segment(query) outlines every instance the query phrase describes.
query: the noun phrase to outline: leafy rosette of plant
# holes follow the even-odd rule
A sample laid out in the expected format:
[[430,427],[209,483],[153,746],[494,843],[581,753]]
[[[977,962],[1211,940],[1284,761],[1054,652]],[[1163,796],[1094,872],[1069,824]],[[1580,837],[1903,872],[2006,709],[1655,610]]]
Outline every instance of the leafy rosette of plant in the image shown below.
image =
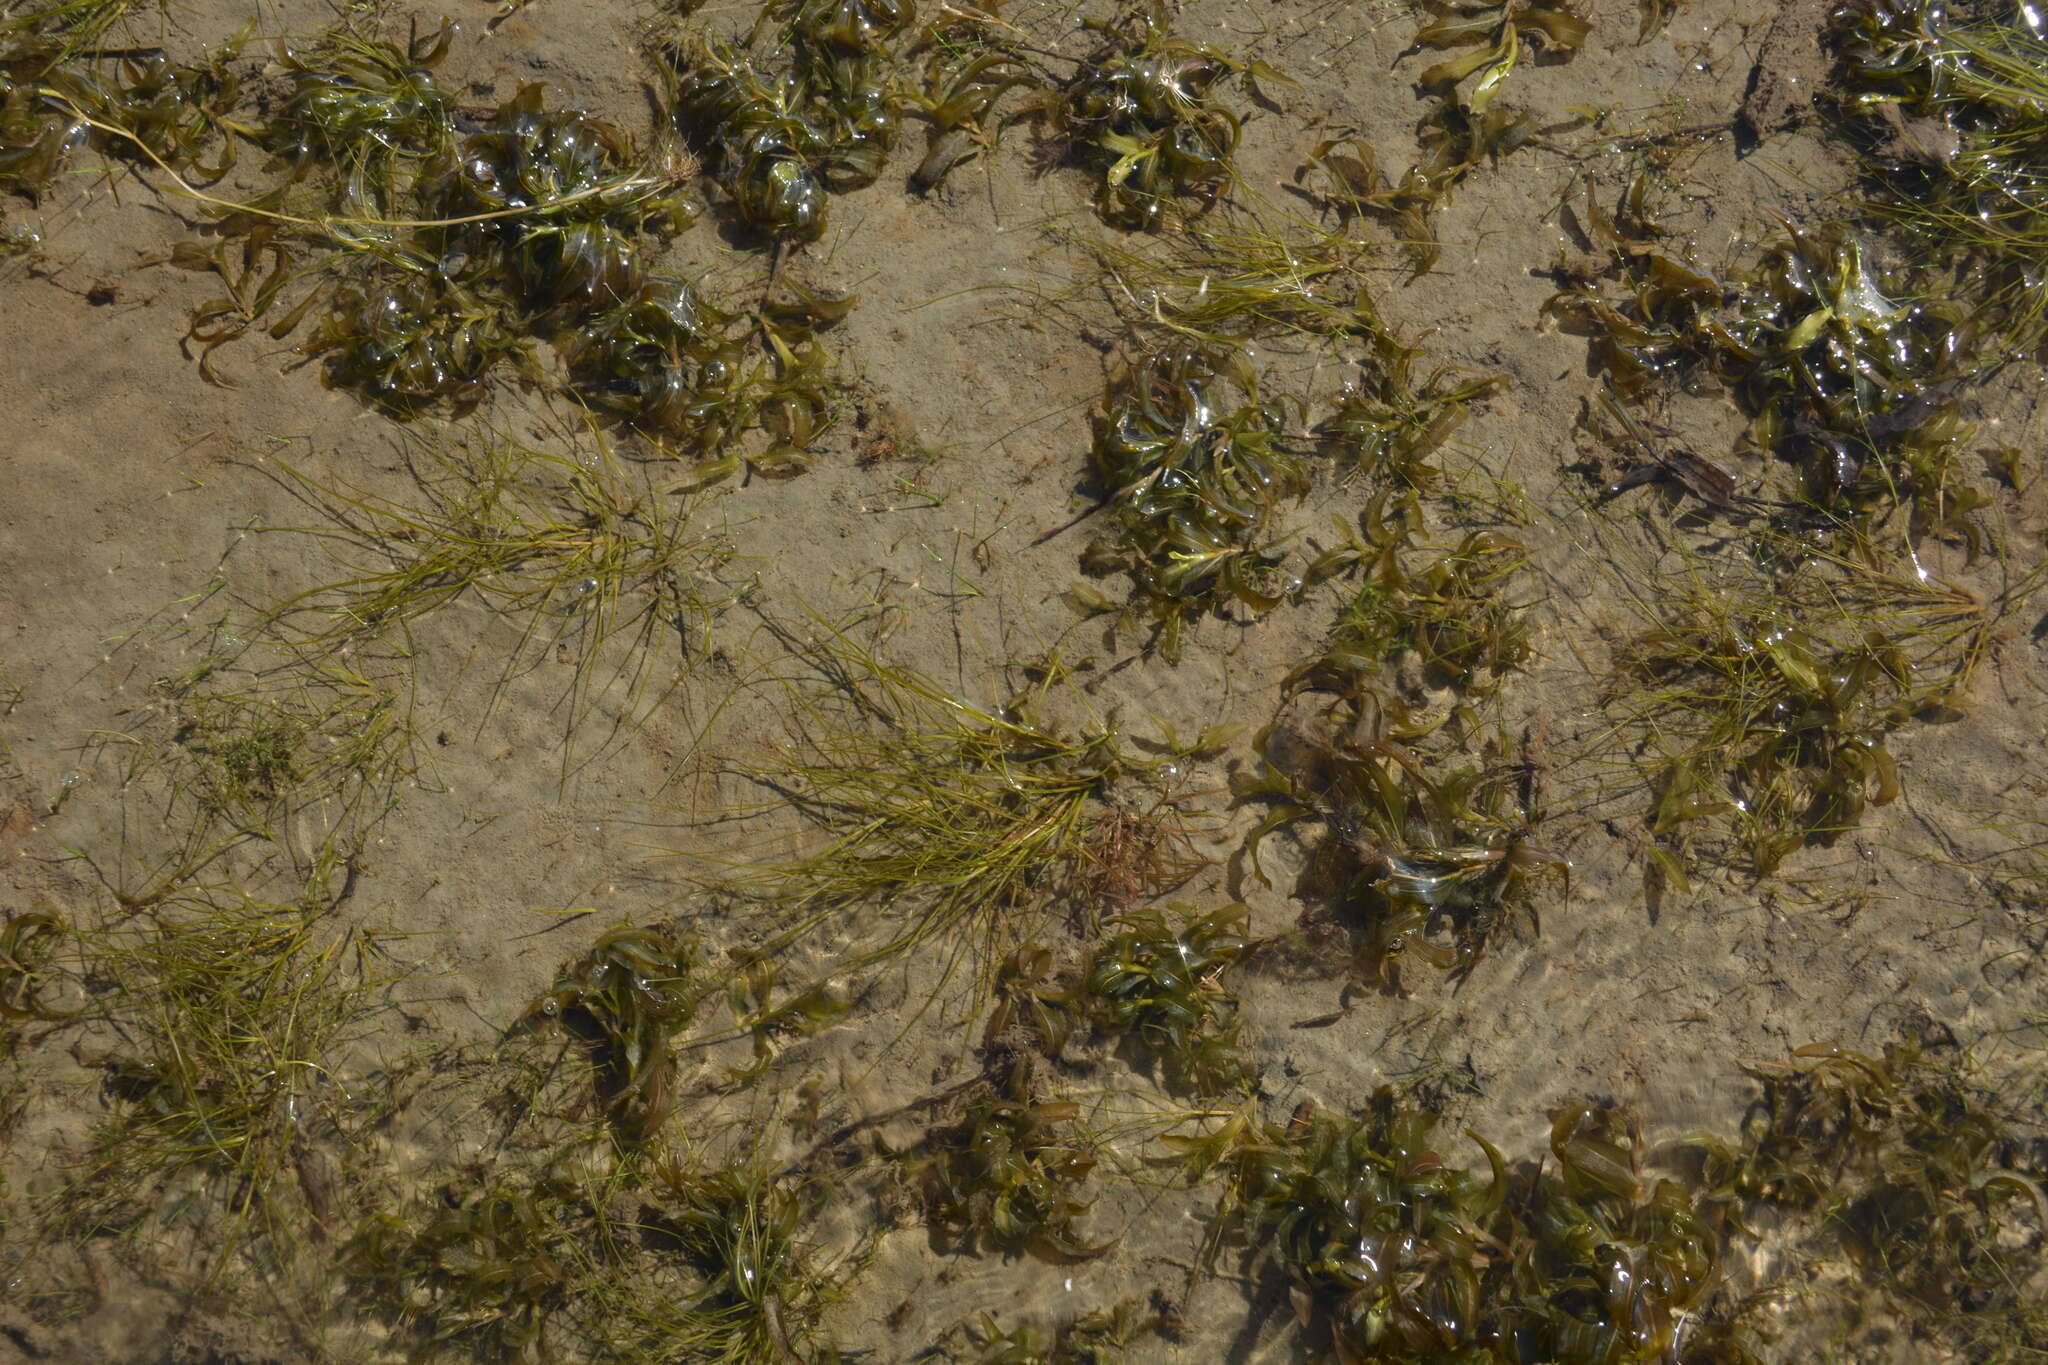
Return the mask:
[[1756,1365],[1743,1339],[1703,1312],[1718,1280],[1725,1234],[1712,1208],[1679,1181],[1643,1178],[1643,1138],[1633,1115],[1611,1108],[1576,1102],[1557,1111],[1549,1138],[1558,1173],[1540,1180],[1525,1210],[1526,1228],[1515,1240],[1518,1252],[1501,1285],[1490,1294],[1502,1331],[1524,1358],[1573,1363],[1682,1361],[1703,1365]]
[[1931,278],[1944,279],[1978,300],[1981,321],[2022,352],[2038,347],[2048,321],[2040,287],[2048,250],[2048,61],[2048,32],[2029,6],[1952,7],[1934,0],[1849,0],[1834,10],[1833,34],[1846,130],[1856,144],[1876,212],[1909,232],[1922,248]]
[[1145,9],[1123,25],[1094,24],[1106,42],[1085,60],[1054,106],[1059,133],[1104,168],[1096,199],[1098,213],[1112,227],[1157,231],[1183,200],[1192,200],[1197,212],[1214,202],[1234,176],[1232,157],[1242,132],[1238,115],[1215,98],[1216,87],[1226,79],[1280,78],[1261,62],[1245,63],[1212,46],[1171,35],[1161,14]]
[[676,1099],[673,1038],[693,1017],[697,996],[695,976],[701,963],[694,945],[667,931],[626,926],[606,933],[590,951],[564,969],[552,990],[527,1008],[521,1021],[560,1021],[599,1048],[600,1090],[608,1113],[622,1137],[637,1142],[652,1137],[672,1110]]
[[1160,1057],[1169,1091],[1213,1095],[1244,1088],[1252,1077],[1236,1046],[1241,1023],[1238,1001],[1221,980],[1245,948],[1246,907],[1238,905],[1204,914],[1177,911],[1174,922],[1157,909],[1124,917],[1118,932],[1092,955],[1082,985],[1082,998],[1104,1032],[1131,1038]]
[[[522,366],[530,354],[524,331],[507,314],[502,296],[445,274],[432,264],[411,262],[335,291],[328,313],[301,347],[304,354],[328,356],[327,382],[358,392],[402,417],[446,400],[458,412],[472,408],[486,396],[485,375],[504,362]],[[193,337],[212,346],[234,334],[231,327],[207,334],[195,330]]]
[[387,1210],[371,1214],[340,1251],[340,1265],[352,1284],[429,1352],[452,1348],[475,1352],[478,1359],[529,1359],[547,1337],[549,1323],[570,1301],[570,1233],[556,1199],[512,1181],[499,1181],[478,1190],[448,1190],[446,1200],[411,1217]]
[[1088,1259],[1105,1253],[1113,1243],[1087,1241],[1078,1223],[1091,1206],[1075,1191],[1096,1166],[1096,1145],[1076,1124],[1082,1108],[1074,1102],[1040,1099],[1031,1091],[1031,1067],[1022,1061],[1012,1064],[1001,1088],[983,1088],[970,1103],[958,1123],[933,1134],[919,1163],[933,1226],[971,1252],[985,1243],[1008,1252],[1031,1251],[1060,1260]]
[[[1162,648],[1173,655],[1188,616],[1233,600],[1260,612],[1278,605],[1296,584],[1279,569],[1283,555],[1269,540],[1269,524],[1278,501],[1306,493],[1308,476],[1299,458],[1285,447],[1285,410],[1278,402],[1259,399],[1257,377],[1240,353],[1180,344],[1149,355],[1109,387],[1103,411],[1096,419],[1092,463],[1119,525],[1117,542],[1090,548],[1092,564],[1127,564],[1145,602],[1162,626]],[[1235,407],[1225,408],[1232,387],[1244,395]]]
[[1747,283],[1739,313],[1728,328],[1720,364],[1737,377],[1754,417],[1751,432],[1756,445],[1798,460],[1805,499],[1849,519],[1869,509],[1903,504],[1911,509],[1913,535],[1956,533],[1977,549],[1979,535],[1963,518],[1988,499],[1980,490],[1956,486],[1953,467],[1969,430],[1953,412],[1952,396],[1971,373],[1967,331],[1949,308],[1935,303],[1897,301],[1887,296],[1866,266],[1857,238],[1839,229],[1810,234],[1788,227],[1788,240],[1769,249]]
[[1306,892],[1330,899],[1357,939],[1356,972],[1397,981],[1400,965],[1411,955],[1443,970],[1470,971],[1496,930],[1519,907],[1534,911],[1528,894],[1535,880],[1552,874],[1569,879],[1569,863],[1534,843],[1513,764],[1455,768],[1433,778],[1419,752],[1386,736],[1382,712],[1366,709],[1341,734],[1323,738],[1273,726],[1260,738],[1261,770],[1237,786],[1238,799],[1270,802],[1271,810],[1251,834],[1246,848],[1259,877],[1259,844],[1273,831],[1308,821],[1324,826],[1303,881]]

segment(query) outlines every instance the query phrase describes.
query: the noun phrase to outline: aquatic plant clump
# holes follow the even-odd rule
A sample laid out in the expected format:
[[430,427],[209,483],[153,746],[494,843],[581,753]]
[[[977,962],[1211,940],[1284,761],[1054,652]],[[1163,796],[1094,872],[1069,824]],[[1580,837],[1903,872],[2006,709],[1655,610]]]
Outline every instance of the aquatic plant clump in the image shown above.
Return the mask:
[[1832,28],[1845,126],[1860,155],[1874,210],[1931,249],[1929,275],[1950,281],[1978,300],[1984,322],[2022,352],[2038,346],[2048,322],[2042,287],[2048,259],[2048,79],[2048,31],[2038,10],[2026,4],[1955,8],[1936,0],[1850,0],[1835,7]]
[[581,958],[564,969],[552,990],[528,1006],[521,1021],[560,1021],[574,1030],[587,1031],[600,1051],[600,1088],[608,1114],[623,1138],[642,1142],[654,1136],[676,1104],[674,1039],[694,1015],[699,960],[694,945],[661,930],[627,927],[608,932]]
[[1338,918],[1357,939],[1353,968],[1360,976],[1398,979],[1401,964],[1414,957],[1445,970],[1468,971],[1476,964],[1495,932],[1519,909],[1534,910],[1529,893],[1541,877],[1570,878],[1567,860],[1533,842],[1532,813],[1522,805],[1517,774],[1509,764],[1493,763],[1430,774],[1421,753],[1373,727],[1385,719],[1374,706],[1336,737],[1319,737],[1274,726],[1260,738],[1261,768],[1236,785],[1238,798],[1271,804],[1247,844],[1254,871],[1263,878],[1258,847],[1270,833],[1307,821],[1322,825],[1305,879],[1310,890],[1333,900]]
[[1168,1090],[1180,1093],[1217,1094],[1245,1087],[1252,1077],[1237,1047],[1241,1021],[1237,998],[1223,983],[1223,978],[1245,948],[1246,907],[1234,906],[1203,914],[1180,911],[1174,920],[1158,909],[1124,918],[1117,933],[1092,955],[1080,987],[1086,1006],[1104,1032],[1130,1037],[1160,1057]]
[[159,50],[138,49],[103,57],[85,55],[57,37],[0,24],[0,191],[37,197],[53,182],[76,149],[89,146],[107,155],[156,161],[211,183],[234,166],[236,143],[228,133],[229,118],[241,95],[240,79],[228,68],[235,54],[231,46],[199,64],[174,63]]
[[1240,1140],[1231,1157],[1230,1224],[1253,1249],[1269,1251],[1287,1272],[1299,1318],[1326,1338],[1339,1361],[1514,1363],[1539,1360],[1565,1365],[1746,1364],[1754,1359],[1708,1309],[1721,1255],[1720,1233],[1708,1210],[1678,1183],[1640,1178],[1641,1142],[1622,1113],[1585,1104],[1560,1110],[1550,1136],[1556,1169],[1517,1180],[1499,1151],[1474,1133],[1491,1172],[1485,1181],[1434,1151],[1436,1119],[1382,1090],[1356,1119],[1313,1110],[1288,1125],[1263,1124]]
[[1189,867],[1171,851],[1185,845],[1190,819],[1160,781],[1159,770],[1185,752],[1152,759],[1132,751],[1109,729],[1071,735],[1033,720],[1030,693],[994,709],[968,702],[925,674],[885,664],[842,628],[825,627],[817,639],[796,645],[793,659],[815,673],[811,682],[792,685],[791,706],[798,735],[769,762],[735,769],[812,820],[825,838],[824,846],[792,862],[753,869],[743,880],[796,911],[795,922],[774,939],[770,951],[832,920],[850,922],[871,911],[884,915],[886,939],[858,954],[855,961],[884,961],[938,935],[961,935],[987,980],[1056,905],[1093,915],[1106,889],[1133,901],[1163,892],[1188,875]]
[[1216,48],[1171,35],[1158,13],[1146,10],[1124,26],[1095,24],[1107,39],[1103,47],[1086,59],[1055,105],[1058,133],[1103,167],[1095,204],[1102,219],[1114,227],[1157,231],[1186,199],[1200,212],[1227,188],[1233,174],[1231,158],[1240,137],[1240,117],[1213,97],[1215,88],[1227,78],[1279,77],[1262,63],[1245,64]]
[[1879,1058],[1825,1043],[1800,1047],[1789,1065],[1752,1065],[1748,1069],[1764,1088],[1737,1141],[1696,1138],[1705,1190],[1738,1212],[1753,1205],[1822,1216],[1822,1237],[1917,1324],[1963,1339],[2011,1334],[2037,1347],[2048,1342],[2048,1316],[2030,1288],[2042,1271],[2040,1251],[2048,1237],[2048,1208],[2038,1156],[2029,1165],[2025,1143],[1952,1073],[1936,1066],[1918,1044],[1888,1044]]
[[874,183],[898,137],[902,111],[917,99],[897,75],[893,43],[912,26],[915,10],[908,0],[799,0],[763,9],[754,37],[772,16],[783,20],[775,49],[787,55],[781,62],[691,33],[666,46],[662,54],[675,73],[671,95],[678,124],[710,157],[714,172],[744,223],[781,240],[800,244],[817,239],[825,229],[828,194]]
[[1867,263],[1860,239],[1840,226],[1809,232],[1787,226],[1784,238],[1766,245],[1751,263],[1718,279],[1662,238],[1646,205],[1646,180],[1636,179],[1611,217],[1589,186],[1582,223],[1593,243],[1612,258],[1604,277],[1577,282],[1544,305],[1591,336],[1596,357],[1621,397],[1640,400],[1658,381],[1686,385],[1711,374],[1732,385],[1750,418],[1749,440],[1799,469],[1798,499],[1846,525],[1867,527],[1895,506],[1908,508],[1911,536],[1954,535],[1976,552],[1982,536],[1968,516],[1987,500],[1955,472],[1969,429],[1955,415],[1953,398],[1976,369],[1968,326],[1946,305],[1892,297]]
[[[1841,581],[1741,585],[1686,579],[1677,598],[1659,610],[1659,623],[1621,643],[1610,698],[1649,739],[1638,762],[1650,775],[1656,801],[1648,823],[1653,834],[1682,850],[1696,828],[1732,827],[1755,872],[1768,874],[1802,843],[1829,844],[1858,825],[1867,806],[1889,804],[1901,791],[1900,769],[1887,744],[1889,735],[1917,719],[1941,718],[1963,699],[1990,626],[1982,604],[1958,590],[1850,566]],[[1676,864],[1663,855],[1664,873],[1683,883]]]
[[1412,547],[1423,517],[1412,492],[1397,498],[1377,494],[1361,513],[1357,531],[1339,524],[1347,542],[1319,556],[1309,571],[1312,579],[1355,570],[1363,580],[1341,609],[1323,654],[1297,667],[1287,679],[1287,690],[1313,689],[1337,692],[1361,713],[1378,705],[1391,668],[1409,656],[1422,666],[1427,682],[1450,685],[1471,698],[1489,696],[1533,655],[1525,615],[1528,603],[1512,600],[1517,581],[1528,561],[1522,544],[1494,531],[1471,531],[1449,548]]
[[1093,1143],[1073,1123],[1082,1113],[1077,1103],[1036,1098],[1030,1090],[1030,1066],[1013,1063],[1003,1088],[986,1090],[970,1103],[958,1124],[931,1136],[929,1152],[919,1160],[931,1218],[938,1229],[970,1251],[985,1244],[1006,1251],[1031,1251],[1061,1259],[1086,1259],[1103,1254],[1112,1244],[1089,1242],[1079,1224],[1090,1206],[1075,1190],[1093,1171],[1097,1158]]
[[[1270,542],[1269,523],[1278,502],[1307,492],[1307,469],[1286,446],[1285,409],[1276,401],[1259,399],[1257,378],[1240,355],[1182,344],[1148,355],[1110,387],[1095,432],[1091,461],[1119,527],[1116,541],[1091,548],[1092,565],[1127,564],[1147,608],[1161,622],[1163,647],[1172,654],[1189,616],[1233,601],[1260,612],[1276,607],[1297,584],[1280,568],[1284,555]],[[1233,386],[1245,395],[1235,408],[1224,407]]]

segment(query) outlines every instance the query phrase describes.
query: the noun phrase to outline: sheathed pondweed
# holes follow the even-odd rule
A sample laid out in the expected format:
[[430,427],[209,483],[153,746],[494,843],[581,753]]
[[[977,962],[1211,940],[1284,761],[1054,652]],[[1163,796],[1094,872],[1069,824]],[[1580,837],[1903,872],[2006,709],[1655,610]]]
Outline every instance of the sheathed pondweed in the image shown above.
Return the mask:
[[[317,481],[279,463],[285,477],[322,521],[301,530],[329,542],[347,576],[298,595],[272,608],[256,630],[293,647],[331,655],[373,643],[409,655],[411,630],[425,618],[468,599],[505,615],[520,632],[505,677],[532,663],[531,648],[573,651],[571,731],[619,684],[632,702],[613,733],[634,728],[708,651],[711,625],[728,598],[714,577],[734,554],[726,535],[700,524],[698,499],[657,488],[647,467],[632,465],[600,437],[581,450],[545,451],[480,428],[456,442],[409,434],[405,447],[420,494],[416,503]],[[680,644],[679,666],[657,674],[652,642],[663,634]]]
[[[1278,605],[1296,584],[1280,567],[1284,555],[1271,540],[1270,521],[1278,503],[1308,491],[1308,471],[1288,446],[1283,404],[1259,396],[1257,377],[1241,354],[1182,344],[1147,356],[1111,385],[1095,424],[1092,464],[1119,526],[1116,540],[1090,550],[1091,564],[1128,564],[1146,609],[1160,622],[1162,648],[1173,654],[1189,616],[1234,602],[1260,612]],[[1232,407],[1231,390],[1243,395]]]
[[694,1014],[701,962],[693,944],[661,929],[626,926],[606,933],[587,953],[565,968],[552,989],[529,1006],[521,1019],[559,1021],[590,1038],[600,1048],[600,1090],[607,1112],[621,1137],[634,1142],[653,1138],[676,1103],[674,1041]]
[[[821,624],[818,636],[793,645],[791,660],[812,676],[789,683],[794,740],[772,760],[737,769],[812,820],[827,842],[798,860],[751,869],[740,880],[794,908],[796,921],[773,940],[777,948],[829,921],[854,922],[866,911],[885,915],[884,940],[856,955],[862,961],[884,960],[937,936],[953,937],[977,959],[985,988],[1002,960],[1058,906],[1087,918],[1101,907],[1087,898],[1114,884],[1134,900],[1166,890],[1189,873],[1183,859],[1145,856],[1145,850],[1182,840],[1192,821],[1157,772],[1174,757],[1141,757],[1108,729],[1073,735],[1032,720],[1029,694],[991,709],[966,701],[928,675],[886,664],[844,628]],[[1117,810],[1126,814],[1115,846],[1097,841],[1095,824]]]
[[104,1071],[111,1109],[40,1211],[44,1236],[81,1240],[104,1234],[167,1235],[182,1218],[206,1230],[178,1270],[198,1280],[226,1273],[245,1253],[261,1274],[290,1277],[307,1248],[325,1236],[335,1212],[306,1176],[307,1148],[324,1132],[353,1125],[343,1061],[376,1007],[374,946],[367,936],[322,920],[301,907],[263,903],[230,888],[186,888],[131,917],[79,933],[89,961],[87,1019],[105,1020],[117,1030],[113,1048],[89,1048],[81,1055]]
[[36,1020],[52,1020],[65,1017],[69,1011],[43,999],[44,978],[51,953],[71,932],[60,915],[49,908],[10,913],[0,928],[0,1029],[11,1023]]

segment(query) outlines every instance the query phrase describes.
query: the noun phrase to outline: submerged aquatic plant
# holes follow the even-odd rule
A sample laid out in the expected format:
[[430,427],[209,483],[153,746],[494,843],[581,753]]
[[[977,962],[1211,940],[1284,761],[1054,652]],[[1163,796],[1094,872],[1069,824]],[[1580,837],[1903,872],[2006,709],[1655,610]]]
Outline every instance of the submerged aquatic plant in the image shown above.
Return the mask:
[[682,1254],[702,1282],[673,1309],[649,1315],[658,1329],[642,1350],[683,1350],[685,1358],[731,1365],[767,1365],[838,1357],[821,1335],[820,1314],[839,1292],[802,1233],[817,1211],[817,1199],[779,1181],[757,1164],[703,1168],[670,1158],[655,1166],[653,1193],[643,1217],[660,1242]]
[[1976,298],[1980,321],[2020,352],[2036,348],[2048,327],[2042,288],[2048,257],[2048,56],[2048,26],[2030,5],[1949,6],[1937,0],[1846,0],[1834,12],[1833,32],[1844,125],[1859,153],[1874,211],[1910,234],[1924,250],[1928,276]]
[[1646,741],[1634,763],[1649,775],[1655,795],[1649,830],[1670,848],[1652,855],[1661,875],[1682,886],[1682,854],[1696,829],[1731,828],[1757,874],[1770,873],[1802,843],[1829,844],[1859,823],[1867,805],[1884,805],[1898,797],[1902,780],[1887,737],[1915,720],[1943,717],[1962,701],[1989,638],[1991,615],[1974,596],[1954,586],[1836,561],[1777,581],[1746,571],[1732,579],[1696,564],[1668,585],[1667,598],[1638,597],[1655,624],[1621,642],[1607,700]]
[[1750,443],[1795,464],[1801,476],[1796,492],[1804,503],[1843,525],[1867,528],[1895,506],[1908,509],[1910,536],[1949,535],[1981,549],[1982,535],[1969,518],[1988,498],[1962,482],[1956,468],[1969,430],[1955,414],[1953,398],[1974,370],[1968,327],[1941,303],[1893,298],[1869,268],[1859,238],[1837,225],[1810,232],[1787,225],[1784,238],[1765,247],[1752,264],[1718,279],[1662,238],[1646,202],[1646,179],[1638,177],[1624,194],[1618,214],[1609,217],[1589,185],[1582,222],[1591,240],[1612,259],[1606,278],[1578,283],[1554,296],[1544,307],[1592,335],[1596,357],[1623,398],[1642,398],[1657,380],[1685,384],[1710,374],[1730,384],[1750,416]]
[[[1147,852],[1183,840],[1190,820],[1158,774],[1184,752],[1151,759],[1129,750],[1111,730],[1074,735],[1040,724],[1031,717],[1031,694],[992,709],[972,704],[923,673],[885,663],[844,628],[822,624],[812,641],[792,644],[792,659],[812,676],[789,684],[795,739],[771,762],[737,769],[813,820],[828,842],[794,862],[756,868],[742,879],[795,909],[797,920],[773,940],[785,944],[827,922],[879,910],[891,923],[882,942],[857,954],[858,961],[880,961],[941,936],[978,960],[985,975],[1034,931],[1047,910],[1114,883],[1133,899],[1166,890],[1189,872],[1183,860]],[[1094,823],[1120,811],[1124,816],[1115,845],[1098,841]]]
[[[783,241],[802,243],[815,240],[825,228],[828,193],[873,184],[897,138],[902,112],[915,98],[898,76],[893,47],[912,22],[914,7],[905,0],[794,0],[765,7],[747,49],[716,42],[693,32],[664,47],[662,54],[674,72],[671,97],[677,123],[708,154],[715,174],[744,222]],[[782,21],[772,57],[753,43],[771,17]]]
[[1031,1067],[1020,1062],[1013,1064],[1001,1089],[987,1089],[970,1102],[958,1124],[933,1134],[919,1163],[933,1224],[970,1252],[984,1243],[1004,1251],[1032,1251],[1062,1260],[1088,1259],[1105,1253],[1113,1243],[1087,1241],[1078,1223],[1090,1206],[1073,1188],[1087,1179],[1097,1161],[1094,1143],[1073,1123],[1082,1114],[1078,1103],[1037,1098],[1031,1091]]
[[94,971],[89,1014],[111,1020],[131,1042],[86,1054],[104,1073],[112,1107],[66,1181],[41,1209],[43,1235],[77,1239],[150,1229],[151,1220],[204,1209],[206,1237],[184,1269],[198,1277],[222,1274],[246,1251],[265,1275],[288,1272],[307,1243],[326,1237],[338,1212],[312,1170],[311,1145],[329,1124],[347,1129],[351,1114],[340,1076],[341,1058],[375,1008],[372,942],[298,907],[264,903],[230,888],[186,889],[125,920],[79,934]]
[[1916,1324],[1948,1337],[2023,1340],[2036,1349],[2048,1341],[2048,1318],[2029,1286],[2042,1272],[2040,1250],[2048,1244],[2048,1202],[2040,1182],[2048,1173],[2026,1164],[2024,1142],[1951,1072],[1935,1065],[1918,1045],[1901,1042],[1875,1057],[1829,1044],[1801,1046],[1789,1065],[1750,1065],[1763,1093],[1745,1120],[1740,1141],[1696,1138],[1705,1188],[1740,1217],[1753,1205],[1822,1216],[1821,1235]]
[[[727,599],[712,583],[734,552],[724,534],[701,525],[699,500],[658,489],[647,469],[632,467],[601,437],[582,449],[548,453],[482,428],[452,442],[409,433],[403,442],[420,492],[416,503],[322,482],[280,463],[277,467],[322,521],[299,529],[332,547],[345,575],[271,607],[257,632],[329,656],[372,642],[408,655],[412,629],[433,615],[468,600],[506,617],[520,633],[504,669],[509,678],[542,648],[574,652],[569,729],[580,726],[618,686],[630,702],[612,733],[632,730],[708,651],[712,623]],[[681,652],[658,674],[652,642],[662,635],[680,643]]]
[[1174,920],[1158,909],[1128,916],[1118,923],[1118,932],[1092,954],[1081,984],[1083,1005],[1107,1034],[1129,1037],[1161,1059],[1167,1088],[1174,1092],[1212,1095],[1243,1088],[1252,1077],[1237,1047],[1241,1023],[1238,1000],[1221,980],[1245,948],[1246,907],[1238,905],[1202,914],[1176,910]]
[[507,1181],[472,1190],[450,1189],[445,1199],[411,1219],[387,1210],[370,1215],[341,1250],[341,1266],[357,1289],[419,1341],[424,1354],[454,1348],[479,1359],[514,1361],[531,1357],[545,1339],[550,1320],[569,1304],[570,1279],[567,1212],[543,1190],[528,1189]]
[[108,156],[141,157],[210,182],[223,177],[235,162],[231,118],[240,94],[240,81],[229,68],[235,54],[231,46],[196,64],[175,63],[159,49],[125,49],[102,56],[82,50],[62,36],[0,26],[0,190],[38,197],[57,177],[73,151],[87,145]]
[[1453,686],[1467,696],[1482,697],[1497,691],[1505,675],[1526,663],[1532,654],[1525,614],[1528,603],[1510,599],[1528,557],[1522,544],[1498,532],[1474,530],[1449,547],[1412,547],[1422,519],[1412,492],[1394,500],[1378,494],[1360,514],[1358,531],[1339,525],[1348,543],[1324,553],[1311,567],[1312,579],[1354,569],[1363,580],[1340,611],[1323,654],[1297,667],[1286,682],[1289,690],[1308,688],[1338,692],[1361,713],[1376,704],[1392,666],[1411,656],[1423,669],[1426,681]]
[[700,960],[693,944],[665,930],[627,926],[607,932],[585,955],[566,967],[551,990],[527,1007],[521,1021],[556,1020],[579,1032],[587,1032],[600,1049],[600,1090],[607,1112],[620,1134],[629,1141],[646,1141],[655,1135],[676,1104],[674,1039],[693,1017]]
[[[1172,656],[1189,616],[1233,601],[1260,612],[1277,606],[1296,583],[1279,569],[1283,555],[1271,542],[1269,524],[1278,502],[1307,492],[1307,470],[1286,445],[1285,410],[1277,401],[1259,398],[1257,377],[1239,354],[1183,344],[1147,356],[1110,387],[1097,422],[1091,461],[1119,525],[1117,540],[1089,552],[1093,564],[1127,563],[1147,609],[1160,622],[1162,647]],[[1242,401],[1228,409],[1230,389],[1242,390]]]
[[1217,86],[1225,80],[1285,79],[1262,62],[1243,62],[1210,45],[1193,42],[1169,33],[1161,10],[1146,8],[1122,24],[1093,24],[1104,40],[1061,93],[1054,110],[1059,134],[1104,169],[1095,204],[1102,219],[1114,227],[1156,231],[1181,209],[1181,200],[1193,200],[1196,212],[1206,208],[1230,185],[1234,172],[1231,159],[1240,137],[1240,117],[1214,97]]
[[1470,971],[1495,932],[1517,908],[1533,909],[1528,893],[1536,879],[1553,874],[1569,879],[1569,863],[1532,842],[1533,813],[1522,805],[1518,770],[1503,762],[1456,768],[1431,776],[1424,755],[1387,730],[1388,717],[1376,703],[1362,710],[1342,734],[1325,738],[1273,726],[1260,738],[1260,771],[1237,785],[1239,799],[1270,803],[1271,809],[1247,841],[1254,871],[1263,878],[1258,847],[1274,831],[1311,820],[1323,826],[1305,881],[1309,889],[1333,898],[1337,915],[1357,937],[1355,971],[1396,979],[1410,954],[1442,969]]
[[1753,1360],[1736,1335],[1702,1311],[1716,1282],[1721,1238],[1711,1215],[1678,1183],[1640,1178],[1641,1142],[1622,1114],[1580,1103],[1560,1110],[1550,1136],[1556,1170],[1516,1181],[1499,1151],[1474,1133],[1491,1173],[1486,1182],[1434,1151],[1435,1116],[1407,1106],[1383,1088],[1356,1119],[1314,1110],[1287,1126],[1263,1124],[1236,1143],[1227,1221],[1254,1249],[1268,1249],[1288,1274],[1299,1318],[1327,1337],[1337,1359],[1348,1362],[1556,1362],[1560,1365],[1647,1365],[1668,1361],[1745,1365]]

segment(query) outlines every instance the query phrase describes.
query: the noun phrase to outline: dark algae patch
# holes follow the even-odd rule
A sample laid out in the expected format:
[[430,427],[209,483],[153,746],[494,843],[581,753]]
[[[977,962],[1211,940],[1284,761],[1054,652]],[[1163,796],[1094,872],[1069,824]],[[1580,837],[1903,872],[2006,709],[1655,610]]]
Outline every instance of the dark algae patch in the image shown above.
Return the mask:
[[839,1362],[1327,1361],[1427,1365],[2019,1365],[2048,1355],[2048,1096],[2039,740],[2048,673],[2039,388],[2048,36],[2033,6],[1917,0],[1105,3],[771,0],[737,6],[532,0],[474,14],[109,0],[0,0],[0,966],[0,1361]]

